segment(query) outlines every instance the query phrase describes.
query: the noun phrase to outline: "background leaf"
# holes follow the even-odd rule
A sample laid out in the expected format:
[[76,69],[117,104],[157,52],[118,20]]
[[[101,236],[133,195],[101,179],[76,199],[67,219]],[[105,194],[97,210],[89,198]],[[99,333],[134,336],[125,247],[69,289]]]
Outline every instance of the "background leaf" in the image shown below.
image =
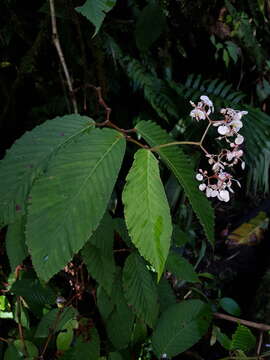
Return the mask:
[[165,265],[166,269],[174,275],[179,279],[184,280],[191,282],[199,282],[199,279],[192,265],[181,255],[173,251],[170,251],[170,252]]
[[107,292],[109,294],[111,293],[113,280],[114,280],[114,274],[116,269],[113,254],[113,246],[114,236],[113,221],[110,215],[106,213],[97,229],[93,234],[90,239],[87,243],[82,251],[82,256],[90,275],[94,277]]
[[133,243],[138,249],[141,255],[154,267],[158,274],[158,280],[163,272],[164,265],[169,251],[172,229],[170,211],[164,189],[159,174],[158,161],[150,151],[142,149],[137,151],[134,158],[134,162],[130,170],[126,179],[126,184],[123,193],[123,199],[126,224]]
[[230,346],[231,350],[242,350],[246,352],[248,352],[255,347],[256,343],[256,338],[252,333],[250,329],[243,325],[239,324],[235,332],[232,337],[231,345]]
[[166,25],[166,18],[163,12],[161,7],[156,3],[150,3],[143,9],[137,20],[135,34],[137,47],[142,51],[146,51],[161,35]]
[[86,1],[83,6],[77,7],[76,10],[88,19],[95,27],[95,32],[93,36],[95,36],[98,32],[101,26],[106,15],[114,6],[116,2],[116,0],[86,0]]
[[144,260],[136,253],[131,253],[128,257],[125,262],[123,273],[123,290],[129,305],[138,317],[147,323],[151,327],[153,327],[157,319],[159,309],[158,302],[158,298],[157,287],[153,280],[153,278],[151,274],[147,268]]
[[227,297],[223,297],[225,298],[220,299],[219,304],[222,308],[224,310],[228,313],[235,316],[240,316],[241,314],[241,309],[236,301],[231,298]]
[[[185,192],[189,199],[193,209],[200,221],[205,231],[208,240],[213,244],[214,242],[214,212],[209,202],[203,194],[199,191],[197,182],[195,180],[195,173],[188,159],[179,147],[168,147],[159,149],[157,152],[168,167],[174,174],[183,187]],[[172,142],[173,140],[167,133],[156,124],[150,121],[141,121],[136,126],[137,130],[150,146],[154,147],[163,144]]]
[[111,129],[94,129],[88,134],[84,134],[75,142],[62,149],[50,163],[46,174],[35,183],[31,192],[32,202],[29,208],[28,222],[26,229],[26,239],[35,269],[42,279],[47,280],[64,267],[74,254],[80,250],[97,227],[104,214],[121,165],[125,149],[125,140],[121,134]]
[[30,279],[24,278],[26,279],[17,280],[11,287],[10,291],[17,296],[23,297],[25,301],[31,310],[36,314],[41,314],[42,310],[45,305],[49,305],[55,303],[56,299],[56,296],[52,289],[47,286],[42,285],[38,279]]
[[180,303],[173,305],[164,312],[161,316],[152,337],[153,349],[157,357],[161,357],[163,354],[167,354],[167,357],[172,357],[186,350],[196,343],[205,334],[208,329],[212,316],[210,307],[199,300],[187,300]]
[[31,131],[26,133],[14,143],[10,150],[8,150],[4,159],[0,161],[0,227],[11,223],[20,217],[25,213],[27,199],[29,192],[34,180],[42,173],[48,164],[48,162],[56,153],[61,147],[88,129],[94,126],[93,120],[85,116],[72,114],[50,120],[41,125],[36,127]]
[[168,280],[164,277],[162,277],[158,285],[158,292],[160,307],[160,311],[163,312],[169,307],[174,304],[176,303],[176,297],[170,284]]
[[135,317],[127,303],[127,302],[124,296],[122,284],[122,275],[120,270],[118,269],[113,287],[114,291],[112,292],[111,301],[114,305],[113,311],[110,314],[106,320],[106,328],[108,336],[114,347],[118,350],[125,348],[131,340],[133,327],[134,323]]
[[77,310],[74,308],[70,306],[63,309],[54,309],[45,314],[39,323],[36,330],[35,337],[40,338],[44,338],[48,336],[49,332],[53,330],[54,333],[59,331],[71,320],[75,320],[77,315]]
[[60,359],[63,360],[78,360],[82,359],[93,360],[99,360],[100,358],[100,340],[99,335],[96,329],[97,328],[92,327],[88,329],[88,334],[85,336],[79,336],[79,337],[75,339],[73,346],[68,350],[65,353]]

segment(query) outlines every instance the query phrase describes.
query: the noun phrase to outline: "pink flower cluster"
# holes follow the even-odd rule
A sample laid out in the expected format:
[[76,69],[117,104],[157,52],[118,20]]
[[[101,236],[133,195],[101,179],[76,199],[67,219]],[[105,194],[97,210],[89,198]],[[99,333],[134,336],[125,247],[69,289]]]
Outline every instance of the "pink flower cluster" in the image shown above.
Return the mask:
[[206,149],[202,146],[203,137],[200,143],[201,148],[203,149],[208,159],[208,163],[211,165],[212,171],[212,175],[208,175],[208,171],[200,169],[195,178],[202,183],[198,186],[201,191],[205,191],[207,197],[216,197],[221,201],[228,202],[230,199],[230,193],[233,193],[232,185],[234,181],[240,188],[240,182],[232,177],[233,176],[226,170],[241,162],[241,167],[244,171],[245,163],[242,159],[243,153],[241,146],[244,141],[244,137],[239,132],[243,126],[242,117],[248,113],[247,111],[240,111],[229,108],[221,109],[220,113],[221,113],[224,119],[215,121],[210,119],[209,115],[214,112],[214,107],[212,101],[207,96],[203,95],[197,105],[192,102],[190,102],[194,109],[190,112],[190,116],[198,121],[203,120],[208,120],[210,126],[217,127],[217,131],[219,135],[216,139],[221,140],[225,140],[229,148],[222,149],[219,154],[209,154]]

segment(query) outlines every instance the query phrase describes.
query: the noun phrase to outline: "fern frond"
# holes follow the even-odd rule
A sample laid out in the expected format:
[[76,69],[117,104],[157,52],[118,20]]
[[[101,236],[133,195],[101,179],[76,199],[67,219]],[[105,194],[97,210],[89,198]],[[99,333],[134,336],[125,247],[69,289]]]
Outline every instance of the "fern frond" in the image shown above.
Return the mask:
[[169,122],[169,119],[172,118],[177,119],[179,115],[178,113],[176,104],[173,101],[170,92],[171,90],[168,86],[166,82],[159,79],[154,74],[149,71],[137,60],[129,57],[125,57],[124,62],[126,69],[128,77],[132,80],[134,90],[143,90],[144,96],[147,101],[157,113],[159,117]]

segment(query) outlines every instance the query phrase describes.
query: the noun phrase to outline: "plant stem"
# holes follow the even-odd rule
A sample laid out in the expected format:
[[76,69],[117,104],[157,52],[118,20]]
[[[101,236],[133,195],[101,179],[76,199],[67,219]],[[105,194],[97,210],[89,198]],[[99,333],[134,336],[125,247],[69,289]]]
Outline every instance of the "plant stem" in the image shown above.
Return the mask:
[[52,28],[52,40],[58,54],[60,62],[64,72],[68,87],[72,104],[74,109],[74,113],[78,114],[78,108],[75,96],[73,89],[71,78],[68,70],[64,56],[59,39],[57,28],[55,10],[54,4],[54,0],[49,0]]
[[225,314],[219,313],[217,312],[213,314],[215,318],[221,319],[237,323],[250,327],[257,329],[261,331],[269,331],[270,329],[270,325],[265,324],[261,323],[258,323],[242,319]]
[[158,151],[161,148],[170,147],[168,146],[183,145],[192,145],[201,146],[201,142],[185,141],[175,141],[173,142],[164,144],[153,147],[148,150],[154,151]]

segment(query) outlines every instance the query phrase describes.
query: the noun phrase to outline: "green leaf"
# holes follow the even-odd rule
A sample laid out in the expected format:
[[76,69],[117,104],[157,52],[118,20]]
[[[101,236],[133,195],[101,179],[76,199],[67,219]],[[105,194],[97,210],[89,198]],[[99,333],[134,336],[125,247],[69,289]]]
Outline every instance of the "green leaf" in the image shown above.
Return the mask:
[[161,278],[161,279],[158,285],[158,292],[160,307],[160,311],[163,312],[169,307],[172,305],[174,305],[176,302],[176,297],[170,284],[166,278]]
[[241,314],[241,309],[235,300],[231,299],[233,298],[223,297],[225,298],[220,299],[219,304],[222,308],[224,310],[228,313],[235,316],[240,316]]
[[67,307],[60,310],[58,309],[54,309],[45,314],[38,324],[37,329],[35,335],[35,337],[39,338],[43,338],[47,337],[50,332],[54,333],[59,331],[71,320],[75,320],[77,315],[77,310],[70,306],[71,307]]
[[119,352],[111,352],[110,351],[108,360],[123,360],[123,358]]
[[28,329],[30,329],[30,321],[28,312],[27,308],[23,306],[23,303],[19,303],[18,300],[15,304],[14,313],[14,320],[19,324]]
[[32,202],[29,208],[28,222],[26,228],[26,240],[33,264],[40,278],[47,280],[64,267],[83,246],[97,227],[104,214],[121,165],[125,149],[125,138],[118,132],[111,129],[94,129],[88,134],[82,135],[78,140],[62,149],[50,163],[46,174],[35,182],[31,194]]
[[134,316],[126,303],[122,302],[116,305],[117,306],[113,311],[106,322],[106,328],[108,336],[115,349],[119,350],[125,348],[127,346],[131,339],[134,320]]
[[22,356],[24,355],[24,348],[26,348],[28,356],[36,358],[37,357],[39,353],[37,347],[31,342],[27,340],[24,340],[22,343],[22,340],[15,340],[13,343],[19,354]]
[[164,353],[168,357],[172,357],[183,352],[195,344],[207,332],[211,319],[212,315],[210,307],[206,304],[199,300],[187,300],[174,305],[167,309],[161,316],[152,337],[152,341],[153,349],[157,357],[160,358]]
[[145,342],[145,340],[148,336],[147,326],[142,320],[138,319],[136,319],[133,330],[131,343],[132,343],[131,347],[134,347],[137,343],[140,347],[141,345],[141,344]]
[[97,305],[100,313],[103,319],[106,320],[112,312],[114,308],[114,304],[110,297],[109,297],[107,293],[102,287],[103,286],[99,286],[97,290]]
[[244,352],[248,352],[255,347],[256,343],[256,338],[252,333],[249,328],[245,327],[244,325],[238,324],[238,326],[235,332],[232,337],[231,346],[231,350],[243,350]]
[[164,30],[166,25],[166,18],[163,13],[162,9],[158,4],[154,3],[150,3],[143,9],[137,20],[135,34],[137,47],[142,51],[148,50],[151,45],[158,39]]
[[158,274],[158,280],[159,280],[164,268],[170,245],[172,230],[170,211],[164,189],[159,174],[158,162],[154,155],[149,150],[141,149],[136,152],[133,165],[128,174],[125,187],[123,193],[123,200],[126,224],[133,243],[138,249],[141,255],[154,267]]
[[185,280],[189,282],[200,282],[199,278],[194,270],[192,265],[181,255],[175,252],[171,251],[168,256],[167,261],[165,266],[167,270],[175,275],[178,279]]
[[[185,192],[189,199],[193,209],[202,225],[203,226],[207,237],[212,245],[214,242],[214,212],[209,202],[198,188],[198,185],[195,179],[195,174],[188,159],[180,148],[176,147],[164,147],[166,148],[161,148],[157,151],[161,158],[173,173],[183,187]],[[141,121],[136,126],[139,133],[148,143],[152,147],[172,142],[173,140],[167,133],[156,124],[150,121]]]
[[15,346],[12,344],[14,343],[10,344],[9,343],[7,350],[5,351],[4,360],[20,360],[24,358],[19,354],[19,353]]
[[46,168],[48,162],[62,146],[66,144],[77,136],[94,126],[93,120],[85,116],[72,114],[50,120],[26,133],[18,140],[15,143],[7,153],[4,159],[0,161],[0,227],[11,223],[18,219],[25,213],[27,201],[30,189],[34,181]]
[[34,313],[39,314],[42,312],[42,308],[46,305],[55,303],[56,296],[51,288],[42,285],[38,279],[23,279],[15,281],[10,290],[10,291],[17,296],[21,296],[30,308]]
[[93,276],[107,292],[110,295],[114,278],[114,274],[116,269],[113,254],[113,246],[114,236],[113,221],[109,214],[105,214],[98,228],[91,237],[87,243],[82,251],[82,256],[84,261],[91,276]]
[[77,11],[87,18],[95,27],[95,32],[93,36],[94,37],[98,32],[103,22],[106,15],[115,5],[116,4],[116,0],[86,0],[86,1],[83,6],[81,6],[74,9]]
[[25,236],[24,232],[25,228],[25,216],[21,216],[15,223],[9,225],[5,240],[6,246],[6,250],[11,268],[11,271],[14,272],[17,266],[21,264],[26,257],[28,256],[28,252],[27,248],[25,244]]
[[129,306],[132,306],[132,309],[139,318],[146,322],[149,326],[153,328],[156,322],[159,310],[158,302],[158,298],[157,287],[149,270],[147,269],[145,261],[136,253],[131,253],[128,257],[125,262],[123,273],[123,285],[124,293],[128,302]]
[[127,302],[124,296],[122,284],[122,278],[120,269],[118,268],[116,275],[111,298],[111,302],[115,305],[113,310],[106,320],[106,328],[108,336],[114,347],[118,350],[125,348],[131,340],[134,321],[135,317],[127,303]]
[[125,221],[123,218],[115,218],[113,219],[114,227],[114,231],[120,236],[121,240],[123,240],[128,247],[133,247],[133,245],[129,236]]
[[87,334],[84,334],[87,336],[80,336],[75,339],[74,343],[70,349],[66,351],[64,355],[59,360],[78,360],[82,359],[93,360],[100,360],[100,342],[99,335],[95,327],[89,327],[89,323],[88,326],[89,330]]
[[71,320],[67,322],[61,332],[57,335],[56,342],[57,350],[64,351],[68,350],[70,347],[73,339],[74,333],[73,331],[76,326],[77,326],[77,321],[73,319],[71,319]]

